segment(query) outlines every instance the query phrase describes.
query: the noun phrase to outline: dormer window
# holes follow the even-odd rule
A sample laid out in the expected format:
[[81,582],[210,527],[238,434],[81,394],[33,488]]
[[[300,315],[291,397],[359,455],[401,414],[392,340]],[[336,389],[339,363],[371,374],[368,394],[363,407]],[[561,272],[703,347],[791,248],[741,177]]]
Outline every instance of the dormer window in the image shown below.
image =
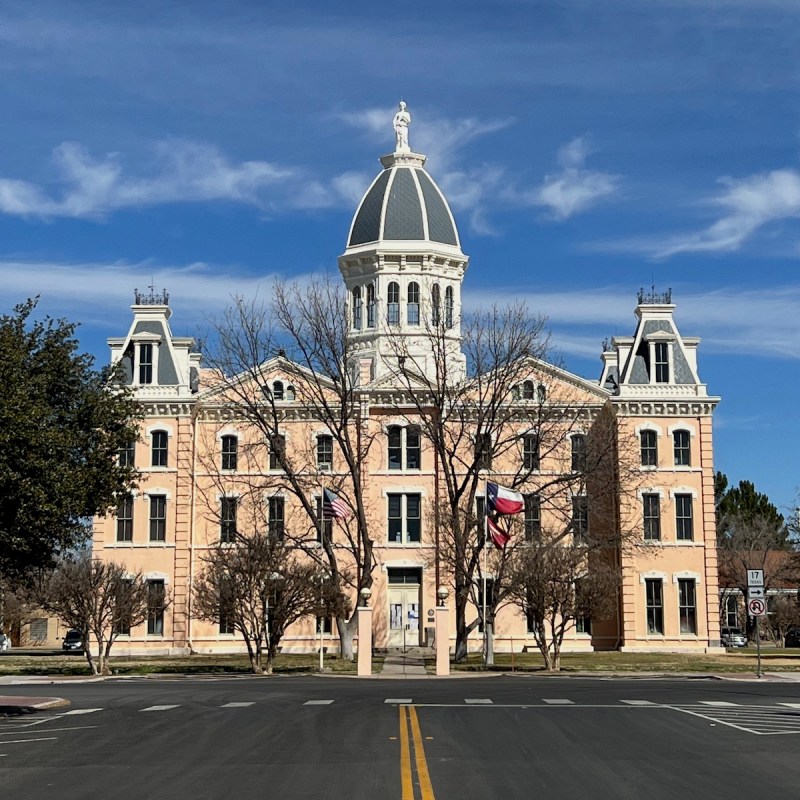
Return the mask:
[[361,287],[355,287],[352,292],[352,302],[353,324],[353,328],[356,330],[362,330],[363,305]]
[[522,383],[521,399],[526,400],[534,400],[534,385],[532,381],[527,380]]
[[139,379],[138,381],[140,385],[148,385],[153,383],[153,345],[148,343],[139,345]]
[[397,326],[400,322],[400,291],[398,282],[392,282],[388,284],[387,303],[387,321],[390,326]]
[[277,380],[272,383],[272,396],[275,401],[280,401],[284,400],[284,385],[282,381]]
[[654,359],[654,379],[655,383],[670,383],[669,352],[669,343],[662,341],[658,341],[654,343],[653,351]]
[[286,388],[286,400],[290,401],[294,401],[296,398],[296,392],[294,386],[290,384]]

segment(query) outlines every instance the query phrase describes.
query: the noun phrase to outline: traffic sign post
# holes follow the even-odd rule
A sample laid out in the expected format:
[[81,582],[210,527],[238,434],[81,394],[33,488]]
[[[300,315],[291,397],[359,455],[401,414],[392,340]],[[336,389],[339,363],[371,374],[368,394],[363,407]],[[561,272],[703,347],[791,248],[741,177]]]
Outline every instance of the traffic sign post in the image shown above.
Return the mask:
[[757,668],[756,677],[762,678],[761,661],[760,634],[760,617],[766,615],[766,600],[764,584],[764,569],[747,569],[748,589],[748,593],[747,610],[749,615],[755,619],[755,629],[757,652]]

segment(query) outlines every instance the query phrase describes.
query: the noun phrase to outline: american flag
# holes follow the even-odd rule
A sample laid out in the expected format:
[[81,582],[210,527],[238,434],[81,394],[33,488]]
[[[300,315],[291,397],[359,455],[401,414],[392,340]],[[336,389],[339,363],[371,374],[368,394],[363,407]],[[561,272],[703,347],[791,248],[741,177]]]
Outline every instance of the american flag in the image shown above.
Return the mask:
[[324,517],[339,519],[349,519],[352,515],[351,509],[333,492],[328,489],[324,489],[323,494],[323,504],[322,509]]

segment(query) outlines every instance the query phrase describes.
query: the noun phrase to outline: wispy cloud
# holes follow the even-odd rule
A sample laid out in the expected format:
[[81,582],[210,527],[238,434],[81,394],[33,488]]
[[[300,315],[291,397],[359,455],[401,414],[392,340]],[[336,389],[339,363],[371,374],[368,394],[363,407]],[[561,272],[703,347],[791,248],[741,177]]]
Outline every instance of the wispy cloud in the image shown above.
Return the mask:
[[282,208],[305,209],[326,207],[352,200],[355,180],[353,173],[347,173],[324,183],[310,177],[304,170],[264,161],[245,161],[234,163],[212,144],[172,139],[156,142],[147,170],[126,170],[118,152],[95,157],[78,143],[66,142],[55,148],[52,155],[61,191],[54,194],[31,182],[0,177],[0,213],[19,216],[62,217],[100,219],[119,209],[142,207],[165,203],[226,201],[250,205],[263,210],[276,211]]
[[613,195],[618,191],[620,180],[619,176],[596,170],[587,169],[584,165],[590,152],[587,137],[577,137],[566,144],[559,150],[557,158],[561,171],[546,175],[541,185],[533,189],[524,191],[518,195],[523,204],[537,206],[547,209],[552,218],[559,221],[565,220],[596,205],[602,200]]
[[[656,260],[664,260],[682,253],[718,253],[738,251],[761,230],[772,224],[800,218],[800,172],[787,168],[752,175],[741,179],[726,177],[718,179],[723,191],[703,201],[698,205],[718,212],[716,221],[704,228],[675,234],[640,236],[589,244],[583,248],[588,251],[629,253],[646,255]],[[796,248],[790,254],[796,258]]]

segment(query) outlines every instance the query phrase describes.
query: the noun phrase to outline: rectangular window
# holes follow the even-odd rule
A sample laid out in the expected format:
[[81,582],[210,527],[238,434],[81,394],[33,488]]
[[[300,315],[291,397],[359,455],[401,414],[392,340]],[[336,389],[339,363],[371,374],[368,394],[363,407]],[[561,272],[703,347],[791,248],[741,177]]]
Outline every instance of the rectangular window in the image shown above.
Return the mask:
[[315,497],[316,507],[316,513],[318,522],[317,527],[317,542],[323,542],[323,532],[325,537],[324,541],[331,541],[333,530],[333,518],[329,516],[323,519],[323,505],[321,496]]
[[153,542],[164,542],[166,539],[166,496],[162,495],[150,495],[150,502],[149,531],[149,539]]
[[152,384],[153,380],[153,344],[141,344],[139,347],[139,384],[145,385]]
[[490,433],[477,433],[475,439],[475,456],[476,464],[478,469],[491,469],[492,465],[492,438]]
[[690,435],[689,431],[683,430],[673,432],[674,452],[674,462],[676,466],[691,466]]
[[725,620],[724,625],[728,627],[738,628],[738,598],[730,594],[725,600]]
[[315,630],[318,636],[320,632],[324,635],[331,635],[333,630],[332,625],[332,618],[327,616],[323,617],[317,616]]
[[664,631],[663,622],[663,585],[661,579],[645,579],[646,598],[647,630],[648,634],[656,634],[663,635]]
[[641,466],[657,466],[658,461],[657,452],[657,435],[656,431],[648,430],[643,430],[640,434],[641,450],[640,448],[641,462]]
[[154,467],[168,467],[168,433],[165,431],[153,431],[151,435],[152,450],[151,455],[151,465]]
[[234,497],[223,497],[221,500],[220,523],[220,541],[223,543],[232,543],[236,541],[237,525],[237,518],[238,498]]
[[236,470],[238,459],[238,440],[236,436],[228,435],[230,436],[223,436],[221,442],[221,468],[224,470]]
[[220,614],[219,635],[230,635],[235,634],[235,629],[232,618],[226,609],[221,607],[220,610]]
[[571,471],[574,473],[585,472],[587,468],[587,449],[586,436],[582,434],[575,434],[570,437],[571,441]]
[[696,611],[696,585],[694,579],[678,579],[679,599],[680,629],[681,634],[697,634]]
[[390,470],[398,470],[402,469],[402,428],[399,426],[390,426],[387,433],[388,443],[388,466]]
[[581,615],[576,617],[575,625],[577,633],[586,634],[591,634],[591,618],[585,615]]
[[588,540],[589,525],[588,498],[585,496],[574,496],[572,499],[572,524],[573,540],[575,544],[586,544]]
[[268,532],[270,536],[279,541],[282,541],[284,537],[284,517],[285,505],[283,497],[270,497],[268,500]]
[[660,495],[653,493],[642,494],[643,516],[643,534],[645,540],[653,541],[657,541],[661,539],[660,515]]
[[692,495],[684,494],[677,494],[675,497],[676,519],[676,538],[680,541],[693,541],[693,500]]
[[165,586],[164,580],[152,580],[148,582],[148,607],[147,630],[148,635],[163,635],[164,631]]
[[415,426],[409,426],[405,429],[406,439],[406,469],[421,469],[421,438],[419,428]]
[[119,542],[131,542],[133,529],[133,499],[132,495],[128,494],[120,499],[117,509],[116,540]]
[[269,455],[269,470],[281,470],[281,459],[284,458],[286,444],[284,434],[277,434],[271,437]]
[[526,434],[523,438],[523,468],[530,471],[539,469],[540,464],[539,443],[539,437],[535,434]]
[[330,469],[332,468],[333,454],[333,437],[330,435],[319,435],[317,438],[317,466]]
[[421,494],[388,494],[387,499],[387,534],[389,543],[419,543],[421,539]]
[[31,641],[37,643],[45,641],[48,636],[48,622],[47,618],[35,618],[30,621],[29,630],[29,634]]
[[528,542],[537,539],[541,536],[541,501],[538,494],[526,494],[524,497],[524,523],[525,537]]
[[668,383],[670,379],[669,374],[669,345],[665,342],[656,342],[654,345],[654,371],[656,383]]
[[112,628],[115,632],[121,635],[130,635],[131,627],[129,593],[132,587],[132,581],[129,579],[123,579],[117,587],[117,599],[116,606],[114,610]]
[[119,448],[118,453],[118,462],[120,466],[124,467],[128,466],[133,467],[135,466],[135,450],[136,442],[132,441]]

